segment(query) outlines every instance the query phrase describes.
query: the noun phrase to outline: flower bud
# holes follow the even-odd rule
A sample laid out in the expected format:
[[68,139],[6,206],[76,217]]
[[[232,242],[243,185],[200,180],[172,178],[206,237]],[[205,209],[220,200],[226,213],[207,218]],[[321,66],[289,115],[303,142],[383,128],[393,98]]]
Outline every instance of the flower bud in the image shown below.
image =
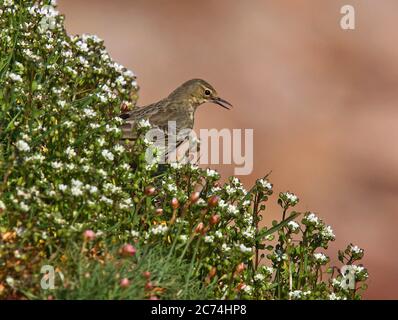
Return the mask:
[[83,237],[85,241],[93,241],[95,239],[96,235],[94,231],[90,230],[85,230],[83,234]]
[[243,290],[246,286],[247,285],[243,283],[239,283],[237,287],[235,288],[239,291]]
[[179,205],[179,202],[177,198],[173,198],[171,201],[171,205],[174,210],[177,209],[178,209]]
[[239,264],[236,268],[236,273],[239,274],[244,271],[246,267],[244,263],[243,262]]
[[220,216],[218,215],[212,215],[209,220],[210,224],[212,225],[216,225],[220,220]]
[[143,276],[147,279],[149,279],[151,275],[152,274],[148,271],[144,271],[146,272],[143,272]]
[[123,278],[120,282],[120,287],[125,288],[129,286],[130,284],[130,282],[128,278]]
[[145,290],[151,290],[153,287],[152,283],[149,281],[147,281],[145,285]]
[[208,203],[209,207],[216,207],[219,201],[219,197],[215,195],[213,196],[208,199]]
[[195,192],[193,193],[192,193],[190,197],[190,201],[192,204],[196,203],[199,199],[200,195],[200,192]]
[[158,208],[155,210],[155,214],[158,215],[162,215],[163,213],[163,209],[162,208]]
[[208,274],[208,277],[211,279],[216,275],[217,271],[216,267],[212,267]]
[[149,186],[145,188],[145,195],[150,196],[154,195],[155,191],[155,188],[153,186]]
[[136,252],[136,251],[135,247],[130,244],[126,244],[122,247],[121,252],[123,256],[134,256]]
[[195,229],[196,234],[197,233],[201,233],[204,229],[204,225],[203,222],[200,222]]
[[121,112],[124,113],[128,112],[130,109],[128,105],[129,104],[123,103],[122,102],[121,108]]

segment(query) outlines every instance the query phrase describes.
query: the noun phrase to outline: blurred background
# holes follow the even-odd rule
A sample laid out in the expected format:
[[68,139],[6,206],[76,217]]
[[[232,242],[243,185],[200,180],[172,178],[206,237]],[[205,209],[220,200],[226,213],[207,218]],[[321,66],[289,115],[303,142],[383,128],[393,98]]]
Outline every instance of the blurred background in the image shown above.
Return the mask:
[[[70,34],[91,33],[103,38],[112,58],[136,72],[140,88],[140,106],[162,99],[185,80],[197,77],[204,78],[216,87],[221,96],[233,103],[235,107],[231,112],[213,105],[204,105],[197,111],[195,128],[254,128],[254,170],[252,175],[240,177],[248,188],[257,178],[272,170],[271,180],[277,193],[290,190],[301,198],[297,209],[314,211],[328,224],[332,226],[337,239],[330,248],[329,254],[333,254],[350,242],[365,249],[364,263],[370,272],[369,287],[365,299],[398,299],[398,256],[395,243],[398,226],[398,150],[396,143],[398,136],[398,46],[394,32],[398,27],[396,16],[398,2],[394,0],[371,1],[267,0],[204,0],[200,1],[172,0],[59,0],[59,10],[66,15],[66,27]],[[356,31],[347,31],[340,29],[340,8],[348,3],[356,8]],[[281,216],[278,209],[273,203],[264,219],[268,221]],[[225,178],[233,174],[233,166],[216,167]],[[277,202],[275,195],[270,202]]]

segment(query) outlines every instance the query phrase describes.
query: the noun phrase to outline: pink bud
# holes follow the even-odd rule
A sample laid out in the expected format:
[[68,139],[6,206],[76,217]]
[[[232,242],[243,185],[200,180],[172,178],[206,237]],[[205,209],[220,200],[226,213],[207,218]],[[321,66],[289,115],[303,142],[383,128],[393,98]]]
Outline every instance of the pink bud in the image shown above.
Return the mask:
[[216,196],[213,196],[208,199],[208,203],[209,207],[213,207],[217,206],[217,205],[219,201],[219,197],[215,195]]
[[173,198],[171,201],[171,205],[173,209],[177,209],[179,206],[179,202],[177,198]]
[[151,275],[152,274],[148,271],[144,271],[146,272],[143,272],[143,276],[147,279],[149,279]]
[[145,290],[151,290],[153,287],[152,283],[149,281],[147,281],[145,285]]
[[159,298],[155,295],[151,295],[149,298],[149,300],[159,300]]
[[198,201],[200,196],[200,192],[195,192],[191,194],[190,199],[191,203],[193,203],[193,204],[197,202]]
[[216,225],[220,220],[220,216],[218,215],[212,215],[209,220],[211,225]]
[[238,273],[238,274],[244,271],[246,267],[244,263],[243,262],[239,264],[236,268],[236,273]]
[[148,186],[145,190],[145,194],[149,196],[152,196],[155,192],[155,188],[151,186],[149,188]]
[[96,235],[94,231],[90,230],[85,230],[83,234],[83,236],[84,240],[89,241],[91,241],[95,239]]
[[135,247],[130,244],[126,244],[122,247],[121,252],[123,256],[134,256],[136,252],[136,251]]
[[197,233],[201,233],[204,229],[204,225],[203,222],[200,222],[195,229],[196,234]]
[[130,284],[130,282],[128,278],[123,278],[120,282],[120,286],[123,288],[125,288],[129,286]]

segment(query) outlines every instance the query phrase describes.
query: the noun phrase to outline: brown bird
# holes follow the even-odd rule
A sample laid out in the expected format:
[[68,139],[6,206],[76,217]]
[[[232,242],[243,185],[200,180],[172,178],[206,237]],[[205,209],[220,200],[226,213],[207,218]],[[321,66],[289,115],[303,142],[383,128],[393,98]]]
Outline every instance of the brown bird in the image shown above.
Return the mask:
[[141,120],[148,120],[152,127],[158,128],[166,133],[166,140],[169,121],[175,121],[177,135],[180,130],[185,129],[193,129],[194,123],[194,116],[196,111],[199,106],[207,102],[218,104],[224,108],[229,109],[233,106],[229,102],[219,97],[216,90],[210,84],[203,80],[199,79],[193,79],[186,82],[173,91],[169,96],[155,103],[143,107],[139,107],[120,116],[126,121],[122,126],[123,135],[121,139],[133,141],[137,139],[133,130],[134,126]]

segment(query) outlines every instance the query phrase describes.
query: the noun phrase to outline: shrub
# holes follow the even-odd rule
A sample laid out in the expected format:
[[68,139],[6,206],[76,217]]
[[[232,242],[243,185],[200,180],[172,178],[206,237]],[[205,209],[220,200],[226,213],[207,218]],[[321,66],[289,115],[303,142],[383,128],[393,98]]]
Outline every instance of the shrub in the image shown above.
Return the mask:
[[[273,221],[269,227],[261,227],[265,203],[274,191],[268,177],[260,178],[248,192],[235,176],[221,186],[219,174],[213,170],[175,163],[159,173],[157,164],[147,165],[144,152],[150,145],[143,136],[149,128],[144,124],[136,128],[139,138],[131,149],[120,144],[121,110],[135,108],[138,88],[134,74],[112,60],[99,38],[87,35],[70,37],[63,27],[63,17],[56,12],[55,1],[22,1],[4,0],[0,8],[0,89],[0,298],[114,298],[118,299],[157,298],[336,299],[358,299],[367,277],[366,268],[352,264],[363,257],[363,250],[351,245],[338,254],[342,264],[352,265],[347,274],[335,274],[336,268],[329,266],[331,260],[318,249],[326,249],[335,234],[314,213],[290,211],[298,202],[297,196],[288,192],[279,194],[278,202],[282,208],[281,221]],[[55,291],[44,290],[39,286],[45,277],[40,273],[42,266],[50,264],[56,268],[57,278]],[[349,274],[356,280],[354,289],[347,283]],[[150,279],[142,276],[142,272],[151,273]],[[301,224],[296,221],[301,216]]]

